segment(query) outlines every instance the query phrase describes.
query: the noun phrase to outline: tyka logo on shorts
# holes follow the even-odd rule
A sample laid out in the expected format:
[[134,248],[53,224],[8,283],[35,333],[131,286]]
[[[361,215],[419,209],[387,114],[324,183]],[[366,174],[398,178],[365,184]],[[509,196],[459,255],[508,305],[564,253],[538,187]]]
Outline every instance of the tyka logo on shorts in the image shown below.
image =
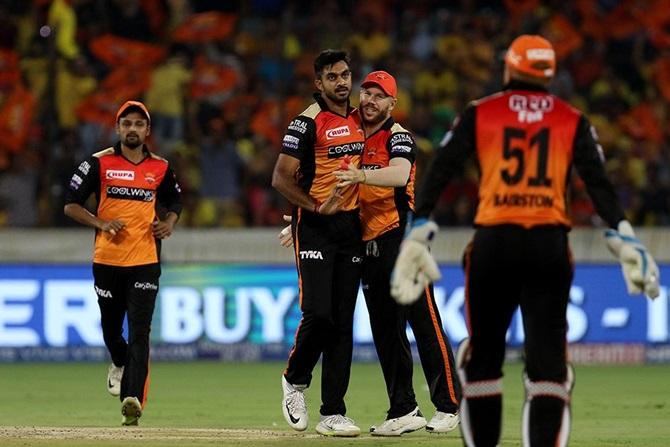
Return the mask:
[[97,285],[94,285],[94,288],[97,295],[101,298],[112,298],[112,294],[111,291],[99,288]]
[[308,259],[323,260],[323,257],[321,251],[313,250],[304,250],[306,251],[301,251],[299,252],[300,256],[300,259]]

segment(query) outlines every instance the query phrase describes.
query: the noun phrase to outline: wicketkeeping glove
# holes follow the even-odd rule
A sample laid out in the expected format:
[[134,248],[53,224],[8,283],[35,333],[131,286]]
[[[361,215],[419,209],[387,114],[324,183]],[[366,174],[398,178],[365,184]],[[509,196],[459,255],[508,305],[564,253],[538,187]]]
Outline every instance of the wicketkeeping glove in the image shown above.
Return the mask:
[[629,294],[639,294],[644,292],[647,296],[653,299],[659,295],[659,283],[660,277],[657,265],[652,257],[646,248],[636,237],[632,227],[628,221],[624,220],[618,224],[618,231],[610,229],[605,232],[606,242],[609,250],[621,263],[623,275],[626,283]]
[[391,295],[400,304],[411,304],[417,300],[427,285],[441,277],[439,269],[429,250],[429,245],[438,229],[435,223],[426,219],[418,219],[410,224],[410,229],[401,245],[391,278]]

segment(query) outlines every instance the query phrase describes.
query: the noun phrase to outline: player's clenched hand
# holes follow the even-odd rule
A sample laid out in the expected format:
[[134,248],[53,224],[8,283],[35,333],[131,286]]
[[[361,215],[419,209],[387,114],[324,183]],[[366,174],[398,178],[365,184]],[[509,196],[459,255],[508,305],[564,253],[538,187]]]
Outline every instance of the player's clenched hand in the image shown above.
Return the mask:
[[118,233],[125,227],[125,223],[119,220],[113,220],[104,222],[100,228],[101,231],[110,233],[113,237]]
[[282,229],[278,236],[279,241],[281,246],[287,248],[293,246],[293,238],[291,228],[292,217],[284,214],[283,219],[284,221],[289,223],[289,225]]
[[437,230],[437,226],[434,222],[423,219],[414,222],[411,229],[402,243],[400,249],[391,278],[391,294],[399,304],[410,304],[417,300],[426,286],[441,277],[437,264],[429,251],[429,244]]
[[157,239],[164,239],[172,235],[173,229],[173,224],[167,221],[156,220],[152,224],[152,230],[153,236]]
[[605,235],[608,248],[613,255],[618,259],[622,267],[622,272],[627,286],[628,294],[637,294],[644,293],[649,297],[653,299],[659,295],[659,284],[660,276],[658,268],[653,258],[644,245],[636,238],[632,227],[628,221],[623,220],[619,223],[617,231],[611,229],[606,231]]
[[341,206],[343,197],[342,192],[342,188],[335,186],[328,197],[325,201],[320,204],[317,210],[318,214],[329,215],[335,214],[336,212],[340,211]]
[[343,187],[358,183],[365,183],[366,177],[365,172],[361,169],[356,168],[353,164],[349,164],[347,170],[339,170],[334,172],[335,177],[339,180],[337,187]]

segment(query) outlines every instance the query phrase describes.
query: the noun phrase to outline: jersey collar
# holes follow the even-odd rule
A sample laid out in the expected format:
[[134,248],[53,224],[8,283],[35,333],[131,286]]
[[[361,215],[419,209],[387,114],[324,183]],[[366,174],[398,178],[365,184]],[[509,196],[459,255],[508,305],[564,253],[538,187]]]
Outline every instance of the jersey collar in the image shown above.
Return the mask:
[[[125,157],[122,152],[121,146],[121,142],[119,140],[114,146],[114,151],[115,155],[117,155],[121,156],[125,158]],[[143,161],[148,157],[150,153],[146,144],[142,144],[142,151],[145,157],[141,160]]]
[[395,122],[392,116],[390,116],[384,123],[381,127],[381,129],[386,130],[390,130],[395,123]]
[[[320,92],[316,92],[312,95],[315,100],[319,105],[322,110],[327,111],[334,114],[339,115],[341,115],[331,110],[330,110],[326,102],[323,98]],[[347,104],[347,115],[345,116],[349,116],[354,109],[350,104],[350,102],[348,99]]]
[[503,86],[503,90],[520,90],[535,91],[548,92],[548,89],[545,87],[537,84],[525,82],[517,80],[511,80],[507,84]]

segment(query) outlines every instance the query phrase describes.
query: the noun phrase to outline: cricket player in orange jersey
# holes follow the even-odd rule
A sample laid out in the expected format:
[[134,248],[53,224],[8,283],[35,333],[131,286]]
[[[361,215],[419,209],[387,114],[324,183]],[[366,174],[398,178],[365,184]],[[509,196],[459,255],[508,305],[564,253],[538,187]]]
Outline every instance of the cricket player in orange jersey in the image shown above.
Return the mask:
[[349,382],[353,343],[353,318],[362,267],[362,249],[357,187],[336,188],[337,180],[332,174],[346,156],[358,165],[364,141],[355,110],[349,103],[352,82],[348,56],[344,51],[325,50],[315,59],[315,102],[291,121],[283,139],[282,148],[274,169],[272,185],[293,204],[292,225],[302,316],[282,379],[283,394],[282,411],[289,426],[299,431],[307,429],[308,417],[303,391],[311,384],[313,368],[322,355],[322,371],[320,419],[315,429],[318,433],[328,436],[359,436],[360,430],[346,414],[345,396]]
[[428,219],[443,188],[462,168],[467,157],[475,157],[480,170],[479,203],[475,219],[476,232],[465,253],[466,300],[465,311],[470,336],[460,345],[457,356],[457,368],[463,389],[460,411],[463,439],[466,446],[491,447],[499,444],[502,407],[502,372],[508,327],[517,308],[521,310],[525,335],[525,369],[523,377],[526,392],[522,419],[522,442],[524,446],[567,446],[570,430],[570,403],[574,377],[567,356],[566,336],[567,328],[566,313],[573,274],[573,264],[568,242],[570,223],[566,208],[569,177],[573,167],[583,180],[598,213],[610,228],[605,234],[608,247],[621,263],[629,293],[644,293],[652,299],[659,294],[659,271],[651,255],[636,238],[632,226],[626,220],[613,188],[605,174],[603,153],[593,127],[582,113],[548,91],[548,86],[555,73],[556,63],[554,50],[550,42],[538,35],[522,35],[512,42],[505,56],[504,89],[500,92],[473,102],[466,108],[446,135],[419,187],[414,216],[400,250],[392,278],[392,294],[400,303],[410,303],[418,297],[425,284],[440,277],[437,267],[427,248],[438,226]]
[[[173,172],[166,160],[150,152],[144,142],[150,133],[150,115],[143,103],[136,101],[127,101],[118,110],[116,117],[116,131],[121,139],[116,145],[96,153],[80,164],[70,180],[64,213],[73,219],[96,230],[93,263],[94,285],[100,307],[103,337],[112,359],[107,378],[107,387],[110,394],[121,397],[122,425],[136,425],[146,403],[149,383],[149,336],[154,308],[159,285],[161,241],[171,235],[181,210],[180,191]],[[83,206],[91,194],[95,195],[97,207],[93,214]],[[128,317],[128,341],[124,339],[122,332],[123,320]]]
[[[427,285],[418,301],[408,306],[397,304],[390,295],[390,277],[403,235],[408,213],[413,210],[414,198],[416,145],[412,133],[393,120],[392,111],[397,101],[397,85],[394,77],[386,71],[375,71],[368,74],[361,84],[359,113],[365,136],[365,145],[359,169],[351,163],[347,170],[336,171],[335,176],[340,180],[339,187],[358,184],[364,243],[366,247],[363,265],[362,285],[370,318],[372,333],[385,380],[390,403],[386,420],[370,429],[373,436],[397,436],[426,427],[431,433],[445,433],[457,428],[460,388],[456,374],[452,349],[444,330],[431,285]],[[437,410],[428,424],[419,409],[412,385],[413,367],[412,356],[406,330],[408,321],[412,328],[432,401]]]

